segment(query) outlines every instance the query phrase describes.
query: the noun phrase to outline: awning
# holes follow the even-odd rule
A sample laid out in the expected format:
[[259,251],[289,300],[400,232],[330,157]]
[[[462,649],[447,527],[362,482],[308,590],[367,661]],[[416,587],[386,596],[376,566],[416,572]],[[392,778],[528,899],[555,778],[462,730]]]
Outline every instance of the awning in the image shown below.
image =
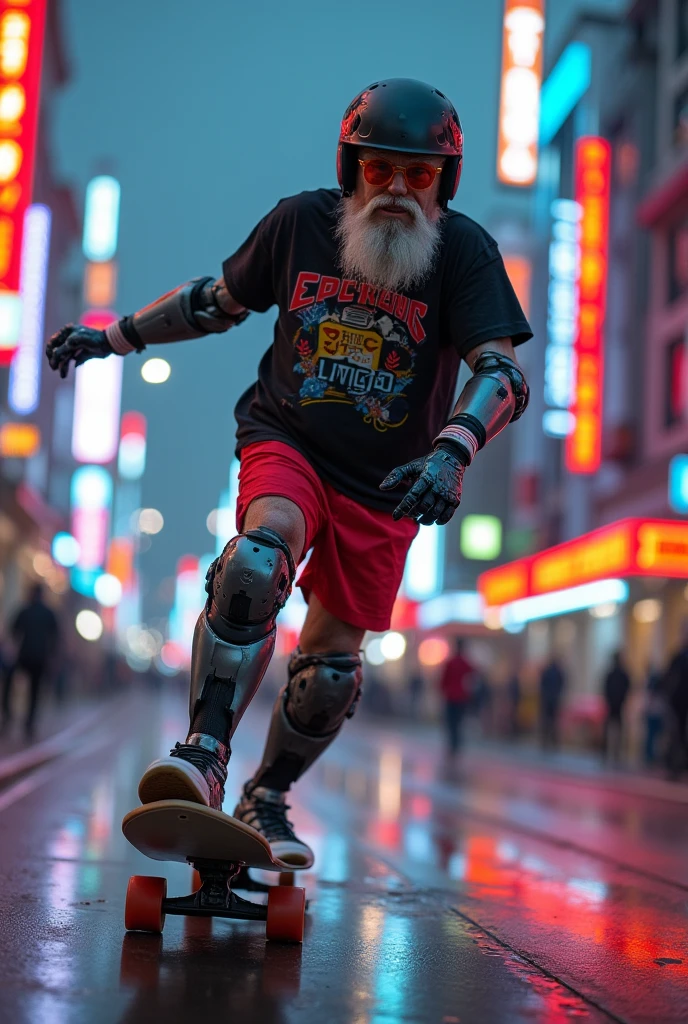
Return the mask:
[[641,576],[688,578],[688,521],[631,518],[621,520],[583,535],[575,539],[485,572],[478,578],[478,590],[488,608],[496,608],[524,598],[538,596],[600,580]]

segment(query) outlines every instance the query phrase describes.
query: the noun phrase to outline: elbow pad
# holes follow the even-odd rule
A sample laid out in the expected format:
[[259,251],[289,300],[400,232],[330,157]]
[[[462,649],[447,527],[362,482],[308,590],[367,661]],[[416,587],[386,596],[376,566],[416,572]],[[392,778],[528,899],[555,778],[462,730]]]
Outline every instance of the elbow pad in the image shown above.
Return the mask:
[[509,423],[519,418],[527,406],[529,398],[529,390],[522,371],[514,361],[500,353],[486,352],[479,357],[476,363],[473,376],[469,379],[459,397],[449,422],[435,440],[434,445],[448,443],[459,447],[467,457],[470,462],[478,451],[498,434]]
[[143,350],[147,345],[195,339],[210,333],[221,333],[241,322],[248,316],[248,309],[238,314],[227,313],[218,303],[215,293],[217,284],[211,276],[195,279],[171,291],[133,315],[125,318],[107,329],[114,337],[107,336],[116,352],[123,346],[112,343],[120,342],[119,334],[129,349]]

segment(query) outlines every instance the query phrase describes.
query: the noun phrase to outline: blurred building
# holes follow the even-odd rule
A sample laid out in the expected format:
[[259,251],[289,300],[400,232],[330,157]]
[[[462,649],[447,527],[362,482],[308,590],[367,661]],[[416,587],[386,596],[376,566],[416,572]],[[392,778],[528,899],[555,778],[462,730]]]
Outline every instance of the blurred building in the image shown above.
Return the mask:
[[47,5],[34,185],[32,200],[38,210],[32,235],[38,246],[47,246],[47,275],[40,274],[40,251],[33,279],[29,315],[40,321],[43,306],[41,332],[18,374],[16,362],[11,368],[0,369],[0,429],[17,428],[17,436],[33,436],[35,442],[25,448],[27,455],[7,456],[0,460],[0,570],[3,586],[0,595],[0,620],[4,620],[20,599],[28,581],[42,575],[58,592],[66,588],[66,576],[52,564],[48,555],[53,534],[68,525],[69,477],[73,380],[61,381],[58,376],[47,371],[44,354],[45,341],[60,325],[79,318],[79,277],[70,270],[71,258],[80,239],[80,224],[72,191],[56,175],[52,146],[55,95],[69,80],[69,66],[61,30],[61,2],[55,0]]
[[[542,95],[540,168],[532,210],[533,275],[531,320],[536,335],[526,359],[533,400],[527,416],[512,428],[512,503],[507,529],[520,540],[524,557],[484,577],[489,601],[503,609],[499,620],[521,636],[524,656],[533,663],[556,651],[565,660],[574,691],[597,691],[602,670],[613,648],[624,647],[639,682],[650,665],[660,665],[677,642],[688,613],[688,521],[688,461],[679,457],[688,450],[688,397],[686,369],[688,338],[688,0],[635,0],[621,18],[586,14],[576,23],[546,72]],[[610,181],[605,266],[606,313],[600,353],[588,352],[594,376],[583,379],[572,354],[589,264],[580,255],[595,214],[597,232],[606,231],[606,207],[578,203],[579,139],[602,139],[601,154],[610,153]],[[601,446],[597,461],[590,441],[588,472],[571,472],[573,408],[584,387],[590,392],[601,383],[597,405]],[[526,603],[534,592],[547,595],[546,601]]]

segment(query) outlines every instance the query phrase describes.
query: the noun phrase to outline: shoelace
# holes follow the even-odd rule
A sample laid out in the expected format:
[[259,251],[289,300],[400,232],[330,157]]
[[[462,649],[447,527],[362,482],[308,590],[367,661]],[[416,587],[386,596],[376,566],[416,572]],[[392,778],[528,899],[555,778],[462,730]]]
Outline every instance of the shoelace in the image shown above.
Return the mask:
[[175,747],[171,752],[171,756],[178,756],[192,764],[205,774],[210,769],[215,778],[223,788],[226,780],[226,771],[213,753],[202,748],[194,745],[176,743]]
[[296,840],[292,825],[286,817],[286,812],[291,809],[289,804],[279,804],[261,800],[255,797],[248,798],[253,802],[253,815],[246,823],[250,825],[257,818],[260,825],[259,831],[263,832],[269,840],[281,839]]

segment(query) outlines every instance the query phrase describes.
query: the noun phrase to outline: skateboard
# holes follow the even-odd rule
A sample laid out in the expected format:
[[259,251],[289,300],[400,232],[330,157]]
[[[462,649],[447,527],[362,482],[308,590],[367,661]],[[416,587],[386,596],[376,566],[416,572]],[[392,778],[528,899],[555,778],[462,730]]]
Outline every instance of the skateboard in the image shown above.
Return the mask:
[[[184,897],[168,898],[166,878],[134,875],[129,880],[125,906],[125,928],[129,930],[161,933],[167,914],[266,921],[266,939],[276,941],[303,942],[305,916],[305,889],[293,886],[293,866],[274,858],[267,840],[253,828],[224,813],[193,802],[178,800],[159,800],[131,810],[123,819],[122,828],[125,838],[140,852],[154,860],[189,862],[195,869],[194,893]],[[248,867],[281,872],[279,885],[265,886],[250,879]],[[237,896],[235,887],[267,892],[267,904],[258,904]]]

